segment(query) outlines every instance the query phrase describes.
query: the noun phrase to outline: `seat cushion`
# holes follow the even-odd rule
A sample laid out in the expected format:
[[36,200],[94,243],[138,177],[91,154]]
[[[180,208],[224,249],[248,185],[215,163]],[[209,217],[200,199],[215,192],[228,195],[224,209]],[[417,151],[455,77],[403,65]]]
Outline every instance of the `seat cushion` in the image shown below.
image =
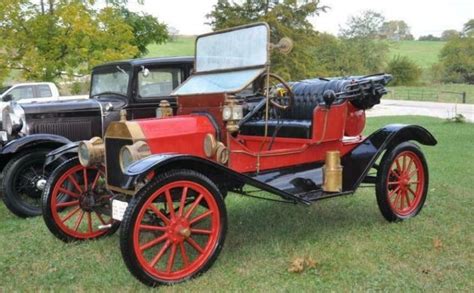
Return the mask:
[[[287,119],[275,120],[273,119],[268,121],[268,136],[273,136],[275,130],[278,126],[279,129],[276,136],[278,137],[297,138],[311,138],[311,120],[305,120]],[[241,135],[248,135],[263,136],[265,129],[265,123],[261,120],[256,121],[250,121],[241,126]]]

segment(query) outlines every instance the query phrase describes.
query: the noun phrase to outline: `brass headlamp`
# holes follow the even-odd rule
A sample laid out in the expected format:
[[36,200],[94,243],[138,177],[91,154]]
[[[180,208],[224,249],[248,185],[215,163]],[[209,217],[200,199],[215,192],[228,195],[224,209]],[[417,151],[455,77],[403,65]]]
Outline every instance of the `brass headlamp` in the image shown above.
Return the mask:
[[238,122],[243,118],[243,106],[239,104],[238,103],[234,96],[227,96],[225,102],[225,106],[224,104],[222,115],[223,119],[226,123],[226,130],[232,133],[236,132],[240,129],[239,128]]
[[80,163],[85,167],[89,167],[104,162],[105,147],[104,142],[101,137],[95,137],[89,140],[80,142],[78,148],[78,154]]
[[126,145],[121,148],[120,153],[119,159],[122,172],[125,172],[128,167],[134,162],[149,156],[151,155],[151,150],[147,143],[143,141],[139,141],[131,145]]

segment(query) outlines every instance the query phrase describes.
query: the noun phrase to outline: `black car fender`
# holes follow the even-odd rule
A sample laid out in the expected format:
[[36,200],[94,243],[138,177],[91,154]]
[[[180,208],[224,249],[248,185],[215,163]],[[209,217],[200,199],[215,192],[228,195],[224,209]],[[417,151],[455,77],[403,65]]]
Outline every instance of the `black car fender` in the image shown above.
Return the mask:
[[70,140],[62,136],[50,134],[34,134],[32,135],[28,135],[11,141],[4,145],[1,150],[0,155],[13,154],[18,152],[24,149],[32,147],[36,147],[40,145],[43,145],[55,148],[72,142]]
[[377,160],[385,150],[389,150],[403,142],[410,141],[416,141],[421,144],[432,146],[436,145],[437,141],[431,133],[423,127],[416,125],[393,124],[387,125],[371,134],[361,143],[350,152],[343,156],[341,160],[341,164],[346,169],[343,173],[343,191],[355,191],[366,177],[369,171],[375,164]]
[[45,170],[51,166],[55,166],[59,159],[62,158],[70,158],[77,155],[78,151],[78,146],[80,142],[81,141],[76,141],[78,142],[71,142],[56,149],[50,152],[46,155],[46,160],[44,166]]
[[143,181],[148,174],[153,171],[158,171],[162,173],[172,169],[188,169],[196,171],[203,174],[208,177],[220,188],[225,188],[228,186],[233,186],[247,184],[280,196],[290,201],[310,204],[305,200],[297,197],[291,194],[257,180],[247,175],[235,171],[223,165],[213,161],[199,157],[190,155],[171,153],[152,155],[141,160],[137,161],[130,165],[124,173],[128,178],[122,188],[130,190],[134,189],[134,186]]

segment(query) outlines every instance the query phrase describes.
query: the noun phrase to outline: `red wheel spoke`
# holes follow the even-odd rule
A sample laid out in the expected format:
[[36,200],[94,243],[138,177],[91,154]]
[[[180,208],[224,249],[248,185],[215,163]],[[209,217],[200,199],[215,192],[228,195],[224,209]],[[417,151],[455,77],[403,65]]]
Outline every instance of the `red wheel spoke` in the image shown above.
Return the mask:
[[409,161],[408,165],[406,169],[406,171],[409,171],[413,163],[413,159],[410,157],[408,157]]
[[402,156],[401,159],[402,157],[402,172],[405,172],[406,170],[406,156]]
[[192,225],[198,222],[211,215],[213,212],[212,210],[208,210],[208,211],[196,217],[189,221],[190,225]]
[[185,218],[188,219],[193,212],[194,210],[202,199],[203,197],[203,196],[201,193],[198,197],[193,203],[190,208],[186,213]]
[[167,227],[159,226],[145,225],[143,224],[139,226],[140,230],[159,231],[166,231]]
[[171,195],[168,188],[168,190],[165,191],[165,195],[168,206],[169,211],[170,215],[170,218],[173,219],[175,218],[174,205],[173,201],[172,200]]
[[60,203],[59,202],[56,206],[56,208],[62,208],[67,207],[74,206],[79,204],[79,200],[75,200],[73,201],[66,202]]
[[183,188],[183,191],[181,197],[179,209],[178,214],[179,217],[183,217],[182,216],[184,209],[187,195],[188,189],[188,187],[187,186]]
[[88,189],[88,183],[87,172],[87,168],[83,168],[84,186],[84,190],[87,191]]
[[408,190],[413,194],[414,198],[416,198],[416,194],[415,191],[412,190],[411,187],[408,187]]
[[202,247],[190,237],[189,237],[185,239],[187,240],[186,241],[201,254],[204,252],[202,251],[204,251]]
[[401,183],[398,181],[394,181],[392,182],[388,182],[388,185],[395,185]]
[[93,232],[92,223],[91,212],[87,212],[87,216],[88,228],[89,233],[92,233]]
[[81,211],[81,212],[75,223],[74,230],[77,231],[81,223],[85,212],[83,211]]
[[399,201],[400,206],[399,204],[400,209],[403,209],[404,203],[403,205],[403,200],[405,196],[405,194],[402,190],[400,193],[401,194],[400,197],[400,203]]
[[209,235],[213,232],[211,230],[197,229],[191,229],[191,233],[196,234],[200,234]]
[[169,225],[169,219],[159,210],[151,203],[149,206],[149,207],[163,222],[167,225]]
[[176,244],[172,244],[171,251],[168,260],[167,267],[166,269],[169,274],[171,272],[173,267],[176,254],[177,246]]
[[68,176],[70,182],[73,183],[73,184],[77,190],[81,193],[83,192],[81,188],[75,178],[71,175]]
[[62,219],[60,220],[64,223],[68,220],[75,214],[80,210],[80,207],[78,207],[76,208],[70,212]]
[[415,170],[409,173],[408,178],[412,178],[414,175],[418,173],[418,171],[416,168]]
[[396,193],[398,194],[398,192],[400,188],[400,186],[397,186],[394,190],[390,191],[390,193],[388,195],[389,199],[391,197]]
[[141,251],[146,250],[162,242],[167,239],[168,236],[165,234],[164,234],[159,237],[158,237],[153,240],[152,240],[141,246],[140,245],[140,249]]
[[393,206],[394,206],[396,207],[400,199],[400,192],[397,192],[395,198],[395,200],[393,202]]
[[98,171],[93,181],[91,188],[91,190],[95,190],[93,189],[95,188],[98,181],[101,175],[102,174]]
[[185,266],[188,266],[190,262],[188,257],[186,251],[184,244],[184,242],[181,242],[180,245],[180,250],[182,258],[183,261]]
[[399,178],[399,174],[395,173],[394,170],[390,170],[390,174],[397,178]]
[[170,245],[171,243],[171,241],[169,240],[167,240],[161,249],[158,253],[153,259],[150,264],[151,268],[152,266],[153,268],[160,259],[166,251]]
[[409,184],[408,185],[414,184],[418,184],[420,182],[418,181],[411,181],[407,183]]
[[95,212],[96,215],[100,221],[103,225],[106,225],[106,223],[102,217],[98,212]]
[[395,161],[398,174],[401,174],[402,170],[402,169],[399,162],[399,158],[398,157]]
[[410,207],[412,202],[410,201],[410,197],[408,193],[407,192],[405,197],[406,199],[407,207]]
[[80,197],[80,194],[75,193],[69,190],[65,189],[61,187],[59,188],[59,192],[64,193],[68,195],[73,197],[78,198]]

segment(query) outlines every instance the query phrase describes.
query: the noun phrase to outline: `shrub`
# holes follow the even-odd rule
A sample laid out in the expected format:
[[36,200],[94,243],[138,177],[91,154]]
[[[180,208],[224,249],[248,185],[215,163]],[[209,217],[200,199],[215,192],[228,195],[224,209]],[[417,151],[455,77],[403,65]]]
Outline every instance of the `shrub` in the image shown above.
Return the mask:
[[421,68],[414,62],[405,56],[394,56],[388,64],[386,71],[391,74],[392,74],[394,78],[390,85],[396,86],[399,85],[412,85],[416,84],[419,80],[421,76],[422,72]]
[[440,60],[445,70],[444,71],[443,81],[447,82],[464,83],[474,83],[474,37],[466,37],[462,38],[453,38],[448,41],[441,51]]

